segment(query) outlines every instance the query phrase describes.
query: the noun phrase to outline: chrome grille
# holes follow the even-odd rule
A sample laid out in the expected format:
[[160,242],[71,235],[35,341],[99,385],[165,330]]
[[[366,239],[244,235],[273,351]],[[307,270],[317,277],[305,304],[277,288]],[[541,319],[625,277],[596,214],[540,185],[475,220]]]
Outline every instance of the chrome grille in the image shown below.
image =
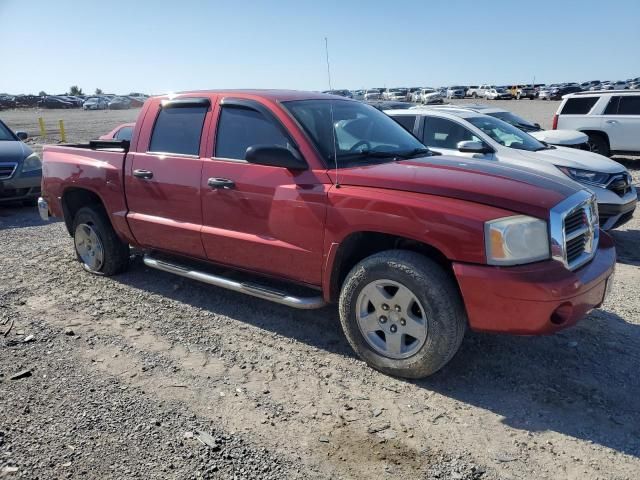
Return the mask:
[[599,237],[599,229],[597,205],[594,195],[585,191],[581,191],[573,195],[552,209],[551,217],[552,254],[553,258],[563,263],[571,270],[575,270],[592,259],[597,249]]
[[17,162],[0,162],[0,179],[8,179],[12,177],[14,173],[17,166]]

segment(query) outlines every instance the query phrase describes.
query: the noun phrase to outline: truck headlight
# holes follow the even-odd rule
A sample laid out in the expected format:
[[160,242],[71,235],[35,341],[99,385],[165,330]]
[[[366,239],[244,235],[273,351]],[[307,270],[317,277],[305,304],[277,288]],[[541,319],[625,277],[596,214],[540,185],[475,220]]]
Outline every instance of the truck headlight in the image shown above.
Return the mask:
[[28,157],[24,159],[22,167],[22,172],[29,172],[42,169],[42,165],[41,161],[39,157],[36,153],[31,153]]
[[503,265],[503,266],[524,264],[546,259],[550,257],[549,237],[546,222],[536,218],[520,215],[486,221],[484,229],[487,263],[491,265]]
[[605,187],[610,175],[607,173],[586,170],[564,167],[558,166],[557,168],[571,178],[576,181],[581,183],[599,186]]

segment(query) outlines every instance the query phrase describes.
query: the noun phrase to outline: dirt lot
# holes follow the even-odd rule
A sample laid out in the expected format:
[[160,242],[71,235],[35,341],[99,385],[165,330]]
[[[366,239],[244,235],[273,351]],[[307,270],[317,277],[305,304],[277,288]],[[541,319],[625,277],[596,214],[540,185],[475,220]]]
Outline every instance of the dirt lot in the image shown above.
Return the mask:
[[[0,208],[0,477],[38,479],[69,478],[116,479],[141,478],[271,478],[330,479],[344,478],[461,479],[638,479],[640,468],[640,215],[614,234],[619,253],[616,288],[606,304],[575,327],[550,337],[530,338],[468,334],[459,353],[445,369],[427,380],[407,382],[376,373],[354,356],[340,330],[336,309],[302,312],[158,272],[136,262],[126,274],[106,279],[84,273],[74,258],[71,240],[61,223],[42,223],[33,208]],[[47,123],[64,117],[70,141],[89,140],[136,116],[137,110],[118,112],[47,111]],[[515,111],[547,126],[557,103],[536,101],[504,102]],[[37,132],[37,112],[0,112],[11,128]],[[639,182],[640,160],[622,159]],[[24,378],[11,377],[26,370]]]

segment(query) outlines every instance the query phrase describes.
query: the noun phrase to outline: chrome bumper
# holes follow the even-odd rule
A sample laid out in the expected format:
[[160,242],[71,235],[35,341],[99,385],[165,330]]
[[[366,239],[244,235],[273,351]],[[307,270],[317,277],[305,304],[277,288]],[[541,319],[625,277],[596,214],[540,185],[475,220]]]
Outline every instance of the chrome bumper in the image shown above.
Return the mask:
[[44,198],[40,197],[39,196],[37,203],[39,214],[42,220],[44,221],[48,221],[49,219],[49,208],[48,203]]

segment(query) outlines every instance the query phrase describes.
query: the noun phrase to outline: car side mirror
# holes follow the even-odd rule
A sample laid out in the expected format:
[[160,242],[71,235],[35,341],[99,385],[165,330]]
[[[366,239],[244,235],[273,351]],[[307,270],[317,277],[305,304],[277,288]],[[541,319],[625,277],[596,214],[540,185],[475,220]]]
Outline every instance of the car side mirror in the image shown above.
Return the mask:
[[305,161],[288,148],[276,145],[253,145],[246,149],[245,159],[250,163],[271,166],[282,167],[291,170],[306,170],[308,167]]
[[477,141],[462,141],[457,143],[457,147],[458,151],[465,153],[489,153],[493,151],[491,148],[481,142]]
[[17,131],[16,134],[17,137],[22,141],[26,140],[28,138],[28,134],[26,132],[22,131]]
[[540,124],[538,123],[534,123],[534,125],[536,128],[540,128],[540,129],[542,128]]

